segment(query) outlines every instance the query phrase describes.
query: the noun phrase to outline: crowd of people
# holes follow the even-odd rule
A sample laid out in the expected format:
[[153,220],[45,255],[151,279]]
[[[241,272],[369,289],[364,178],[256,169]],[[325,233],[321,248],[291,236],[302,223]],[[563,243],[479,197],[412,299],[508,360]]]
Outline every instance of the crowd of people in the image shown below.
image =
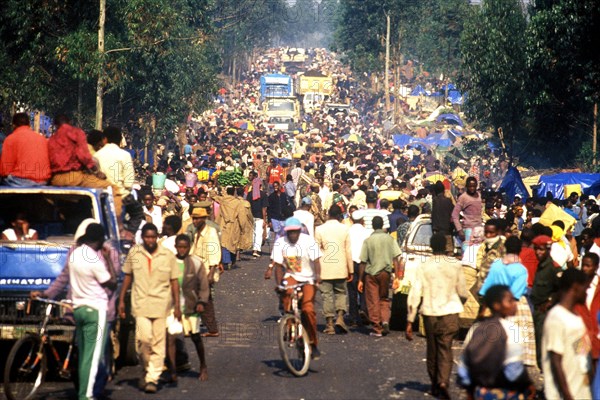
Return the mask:
[[[55,118],[56,130],[48,140],[31,130],[26,113],[13,116],[14,131],[5,139],[0,160],[0,175],[8,186],[77,186],[112,189],[121,236],[135,243],[121,267],[117,250],[105,244],[103,231],[93,220],[82,223],[65,270],[49,289],[32,295],[54,297],[69,284],[77,329],[95,336],[92,326],[109,326],[126,315],[125,294],[131,289],[131,314],[135,317],[137,348],[144,371],[139,388],[154,394],[167,359],[170,381],[177,381],[177,371],[190,365],[176,342],[189,335],[200,359],[200,381],[209,378],[202,338],[221,335],[215,315],[215,288],[222,272],[242,266],[241,253],[265,261],[265,279],[274,278],[277,287],[305,282],[301,307],[315,360],[319,355],[315,296],[320,292],[326,324],[322,334],[344,334],[365,325],[373,338],[389,335],[391,314],[390,291],[401,287],[406,265],[405,240],[420,215],[431,215],[431,256],[419,271],[408,295],[407,338],[412,341],[414,325],[420,310],[427,341],[427,367],[434,397],[449,398],[450,377],[453,364],[452,343],[459,331],[459,318],[469,306],[476,314],[460,358],[459,380],[473,398],[526,398],[541,389],[540,368],[546,398],[591,398],[591,379],[600,351],[598,335],[598,257],[600,253],[600,209],[595,199],[573,193],[563,202],[548,196],[509,199],[493,190],[492,179],[501,179],[509,165],[501,154],[489,155],[494,164],[474,159],[447,165],[430,150],[395,146],[383,131],[383,100],[367,91],[331,53],[315,49],[310,67],[335,80],[331,101],[348,104],[358,112],[326,112],[318,109],[304,117],[296,133],[273,131],[260,112],[258,86],[260,75],[283,67],[277,57],[256,61],[237,85],[219,92],[212,109],[191,118],[184,143],[168,142],[157,151],[155,165],[140,165],[120,145],[124,135],[115,127],[85,133],[62,115]],[[110,357],[99,356],[106,341],[80,343],[80,398],[99,397],[111,374]],[[2,240],[33,240],[22,215],[3,233]],[[248,183],[223,188],[219,175],[237,171]],[[282,313],[290,309],[291,290],[278,290]],[[125,274],[119,291],[115,285],[115,276]],[[156,175],[165,174],[161,185],[155,184]]]

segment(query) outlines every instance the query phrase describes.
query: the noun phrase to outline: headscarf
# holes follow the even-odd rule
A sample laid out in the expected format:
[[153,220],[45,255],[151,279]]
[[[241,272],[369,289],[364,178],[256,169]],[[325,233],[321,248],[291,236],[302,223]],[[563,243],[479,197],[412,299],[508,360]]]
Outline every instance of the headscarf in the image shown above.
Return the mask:
[[557,243],[562,246],[560,247],[566,248],[566,245],[562,238],[564,236],[564,232],[559,226],[553,225],[552,227],[551,225],[552,233],[552,241]]

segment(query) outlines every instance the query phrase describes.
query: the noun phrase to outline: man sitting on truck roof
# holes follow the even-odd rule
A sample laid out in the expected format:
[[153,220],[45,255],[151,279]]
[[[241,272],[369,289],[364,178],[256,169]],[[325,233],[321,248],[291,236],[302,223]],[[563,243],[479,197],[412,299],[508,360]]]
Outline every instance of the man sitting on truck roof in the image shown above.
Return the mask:
[[28,115],[24,113],[18,113],[13,116],[12,122],[14,130],[5,140],[2,149],[2,154],[0,160],[0,177],[4,177],[3,182],[4,185],[16,187],[21,186],[36,186],[45,185],[50,178],[50,165],[48,151],[48,143],[45,137],[38,133],[33,131],[29,126],[30,123]]
[[54,186],[71,186],[95,188],[105,188],[112,186],[116,212],[119,217],[121,214],[121,193],[118,186],[109,182],[106,178],[106,175],[99,170],[87,146],[86,134],[80,129],[70,125],[70,119],[65,115],[58,115],[55,119],[56,131],[48,141],[48,146],[51,170],[52,174],[51,183]]

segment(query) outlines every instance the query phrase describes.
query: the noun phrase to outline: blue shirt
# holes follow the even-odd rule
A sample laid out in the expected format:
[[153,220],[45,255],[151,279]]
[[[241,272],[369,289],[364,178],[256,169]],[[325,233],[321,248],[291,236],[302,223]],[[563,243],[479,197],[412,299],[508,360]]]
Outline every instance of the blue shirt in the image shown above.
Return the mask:
[[526,268],[520,263],[504,264],[500,258],[492,263],[487,277],[484,282],[479,294],[484,296],[489,288],[496,285],[505,285],[509,287],[514,298],[518,300],[525,294],[527,287],[527,283],[528,273]]

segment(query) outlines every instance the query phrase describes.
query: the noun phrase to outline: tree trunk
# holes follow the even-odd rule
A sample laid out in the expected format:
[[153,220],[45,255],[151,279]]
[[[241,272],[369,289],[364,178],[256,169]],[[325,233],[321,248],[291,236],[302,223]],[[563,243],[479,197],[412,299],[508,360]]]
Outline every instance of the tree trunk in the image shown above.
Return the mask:
[[98,52],[101,58],[101,64],[97,82],[96,95],[96,108],[95,129],[102,130],[103,108],[103,99],[104,77],[104,32],[106,9],[106,0],[100,0],[100,9],[98,33]]
[[388,116],[387,114],[390,110],[389,87],[389,70],[390,48],[390,24],[391,24],[389,15],[386,16],[387,21],[386,42],[385,70],[385,87],[384,91],[385,99],[385,120]]
[[598,108],[598,104],[594,102],[593,115],[593,135],[592,146],[593,158],[592,162],[594,166],[597,165],[597,130]]
[[76,120],[78,126],[82,126],[82,118],[83,98],[82,100],[83,94],[83,83],[81,79],[79,79],[78,82],[78,87],[77,108],[77,116]]

